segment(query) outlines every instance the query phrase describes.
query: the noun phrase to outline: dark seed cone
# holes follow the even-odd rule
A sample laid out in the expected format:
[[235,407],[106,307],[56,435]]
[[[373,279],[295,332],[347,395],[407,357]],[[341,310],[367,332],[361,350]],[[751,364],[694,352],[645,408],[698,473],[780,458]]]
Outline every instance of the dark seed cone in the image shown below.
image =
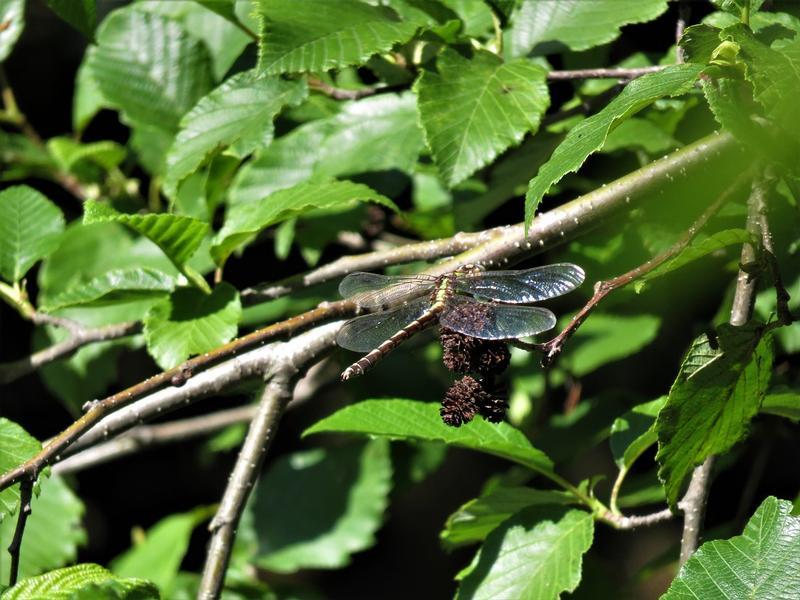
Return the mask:
[[449,370],[460,373],[473,372],[488,375],[496,375],[502,373],[508,366],[510,359],[510,353],[505,343],[499,341],[485,340],[464,335],[442,326],[440,330],[443,350],[443,363]]
[[505,420],[506,412],[508,405],[504,397],[494,394],[486,393],[486,397],[479,407],[480,414],[488,421],[494,423],[498,423]]
[[470,376],[466,376],[456,381],[447,391],[441,404],[440,415],[444,423],[453,427],[457,427],[472,420],[478,412],[481,403],[480,395],[485,393],[479,383]]

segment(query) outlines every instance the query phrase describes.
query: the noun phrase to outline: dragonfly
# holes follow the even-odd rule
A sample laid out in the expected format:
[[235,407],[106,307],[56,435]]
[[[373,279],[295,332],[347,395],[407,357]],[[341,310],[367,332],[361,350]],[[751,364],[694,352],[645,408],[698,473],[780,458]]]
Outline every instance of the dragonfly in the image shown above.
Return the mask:
[[339,293],[354,302],[360,310],[378,311],[353,318],[343,325],[336,337],[337,344],[346,349],[367,354],[344,370],[340,377],[344,381],[363,374],[408,338],[436,323],[467,336],[490,340],[513,339],[535,335],[553,328],[556,323],[556,316],[547,308],[524,305],[560,296],[573,290],[583,283],[585,274],[582,268],[570,263],[556,263],[523,270],[484,271],[472,266],[438,276],[424,274],[392,276],[363,272],[350,273],[340,282]]

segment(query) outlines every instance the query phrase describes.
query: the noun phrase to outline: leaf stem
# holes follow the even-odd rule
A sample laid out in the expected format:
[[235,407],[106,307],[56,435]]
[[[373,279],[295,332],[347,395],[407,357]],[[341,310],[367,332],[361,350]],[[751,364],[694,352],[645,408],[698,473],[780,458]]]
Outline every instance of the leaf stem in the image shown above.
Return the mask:
[[9,587],[15,586],[18,577],[22,543],[24,532],[28,518],[32,511],[32,504],[33,480],[23,480],[20,486],[19,513],[12,541],[8,547],[8,551],[11,556],[9,578]]

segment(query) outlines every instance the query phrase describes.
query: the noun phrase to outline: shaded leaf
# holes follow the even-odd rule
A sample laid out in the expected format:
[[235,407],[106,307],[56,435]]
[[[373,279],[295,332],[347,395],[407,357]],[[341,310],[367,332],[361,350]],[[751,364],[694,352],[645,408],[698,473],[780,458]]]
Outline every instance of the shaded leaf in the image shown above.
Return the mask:
[[193,38],[175,21],[138,9],[134,6],[117,10],[104,20],[97,32],[98,45],[91,48],[88,55],[88,67],[99,89],[108,103],[122,112],[127,122],[169,131],[176,130],[181,117],[210,89],[212,81],[210,62],[207,50],[201,42]]
[[604,365],[631,355],[651,342],[657,334],[660,321],[658,317],[650,315],[638,315],[628,316],[599,313],[593,315],[577,330],[569,349],[562,358],[563,365],[577,377],[581,377]]
[[730,229],[721,231],[699,240],[695,240],[674,257],[647,274],[635,283],[635,290],[640,291],[646,283],[652,280],[686,265],[707,255],[732,245],[741,246],[744,242],[752,242],[752,235],[744,229]]
[[46,573],[42,575],[23,580],[3,593],[4,600],[29,600],[33,598],[47,599],[92,600],[158,600],[160,596],[158,589],[151,583],[143,580],[117,578],[111,572],[96,564],[84,563]]
[[760,412],[784,417],[796,421],[800,420],[800,393],[794,392],[784,392],[782,393],[771,393],[766,395],[763,400],[761,407]]
[[[3,417],[0,417],[0,472],[5,473],[9,471],[30,458],[40,450],[41,446],[39,442],[31,436],[19,425]],[[20,495],[18,485],[14,485],[0,492],[0,522],[4,521],[6,516],[14,514],[17,509]]]
[[45,0],[48,6],[65,21],[71,25],[89,39],[93,38],[96,25],[97,16],[96,11],[96,0]]
[[383,520],[391,487],[392,466],[389,453],[389,445],[384,439],[327,450],[321,448],[293,454],[275,461],[256,489],[253,511],[259,546],[255,561],[260,567],[279,572],[293,572],[302,568],[336,568],[349,564],[351,555],[375,544],[375,534]]
[[24,29],[24,24],[25,0],[0,0],[0,24],[2,24],[0,31],[0,62],[5,61],[10,54],[16,42]]
[[0,276],[7,281],[14,283],[20,280],[33,265],[56,249],[64,228],[64,218],[60,209],[41,193],[27,186],[13,186],[0,192]]
[[560,506],[539,506],[526,509],[506,521],[490,533],[478,554],[477,561],[463,580],[456,596],[457,600],[509,598],[524,600],[558,598],[563,591],[575,591],[580,581],[582,557],[591,545],[593,537],[593,520],[590,513]]
[[167,299],[153,306],[144,318],[144,332],[148,350],[162,369],[169,369],[181,363],[191,356],[209,351],[236,337],[238,322],[241,316],[241,305],[237,291],[226,282],[217,286],[210,295],[193,288],[182,288],[177,290]]
[[115,575],[127,578],[141,578],[152,582],[166,594],[174,581],[188,547],[191,534],[198,525],[209,518],[213,512],[205,508],[199,508],[189,512],[168,516],[149,528],[141,541],[112,561],[111,568]]
[[[61,478],[54,475],[41,482],[40,494],[32,499],[32,511],[27,522],[20,554],[19,575],[20,579],[38,574],[50,569],[60,567],[75,560],[78,546],[86,542],[86,534],[81,525],[84,508],[83,504]],[[0,542],[5,549],[12,540],[16,526],[16,519],[8,519],[0,522]],[[3,581],[8,581],[10,563],[5,560],[0,563],[0,576]]]
[[477,51],[471,59],[464,58],[453,50],[445,50],[437,59],[438,73],[425,70],[415,86],[421,122],[435,161],[445,182],[452,186],[462,181],[478,169],[488,164],[508,147],[519,143],[526,132],[535,132],[550,101],[543,68],[524,59],[505,63],[495,55],[486,51]]
[[659,477],[663,482],[669,503],[674,506],[682,489],[684,482],[694,467],[702,463],[707,456],[722,454],[746,435],[750,420],[758,411],[770,379],[773,353],[770,335],[762,337],[760,326],[752,325],[737,327],[722,325],[713,339],[704,334],[695,340],[684,359],[677,377],[670,391],[667,402],[657,418]]
[[126,149],[113,141],[102,141],[86,144],[82,144],[70,138],[64,137],[56,137],[48,140],[47,147],[61,169],[65,171],[72,171],[82,161],[88,161],[108,170],[117,166],[126,158]]
[[622,122],[610,132],[603,145],[601,151],[605,153],[613,152],[618,150],[638,147],[652,155],[663,153],[680,145],[680,143],[661,127],[647,119],[633,117]]
[[440,418],[438,404],[399,399],[383,399],[379,400],[367,400],[344,408],[308,428],[303,435],[325,432],[346,432],[400,439],[435,441],[488,453],[515,462],[546,475],[553,474],[553,466],[548,457],[531,445],[523,433],[507,423],[493,424],[478,418],[458,428],[445,425]]
[[623,25],[646,22],[656,18],[667,10],[667,0],[639,0],[632,2],[613,0],[520,0],[510,17],[511,26],[504,33],[504,48],[507,55],[514,57],[527,55],[539,44],[545,42],[557,42],[573,50],[583,50],[613,41],[620,35],[620,29]]
[[720,45],[720,29],[706,24],[697,24],[686,28],[681,36],[679,44],[684,54],[684,61],[705,65],[710,61],[713,51]]
[[582,121],[569,131],[565,139],[556,149],[548,162],[543,165],[536,176],[531,180],[526,194],[525,215],[525,224],[529,226],[540,201],[546,192],[566,174],[577,171],[589,155],[602,148],[609,133],[623,120],[638,112],[658,99],[663,97],[680,95],[690,90],[702,68],[698,65],[682,64],[666,67],[663,71],[647,75],[630,82],[620,94],[598,113]]
[[704,543],[683,566],[662,600],[674,600],[704,598],[748,598],[754,600],[770,600],[795,598],[800,587],[800,517],[792,515],[792,502],[767,497],[748,522],[741,535],[725,540],[717,540]]
[[164,188],[167,195],[174,197],[181,181],[193,172],[215,152],[230,147],[228,151],[243,159],[257,148],[268,146],[273,136],[273,119],[285,105],[296,105],[305,98],[307,91],[304,81],[288,81],[277,78],[259,76],[255,71],[251,70],[233,76],[200,100],[197,104],[181,121],[181,128],[167,155]]
[[291,218],[298,217],[312,210],[348,207],[358,202],[375,202],[398,212],[396,205],[388,198],[374,191],[366,185],[345,181],[329,181],[316,183],[302,183],[287,189],[280,190],[270,195],[268,201],[239,204],[230,208],[222,228],[215,236],[211,251],[216,263],[222,265],[236,248],[245,243],[261,230]]
[[449,548],[482,541],[487,535],[508,518],[526,508],[534,505],[549,504],[568,504],[574,501],[574,497],[567,493],[553,490],[542,490],[526,487],[509,487],[501,486],[486,494],[467,502],[449,517],[444,528],[440,533],[440,538]]
[[611,427],[610,440],[611,451],[618,468],[627,470],[645,450],[657,442],[657,434],[655,428],[656,417],[666,402],[666,397],[662,397],[652,401],[637,405],[620,417],[615,420]]
[[338,0],[334,3],[324,0],[305,0],[301,2],[286,2],[282,0],[257,0],[255,4],[264,21],[261,37],[259,68],[268,73],[286,73],[310,71],[322,71],[365,62],[371,55],[389,50],[395,43],[407,41],[416,31],[418,24],[402,21],[394,11],[385,7],[374,6],[355,0]]
[[42,311],[51,312],[68,306],[83,305],[102,305],[126,302],[133,300],[163,296],[171,292],[174,288],[174,278],[162,272],[147,268],[130,268],[110,271],[85,283],[70,289],[55,297],[47,304],[40,307]]

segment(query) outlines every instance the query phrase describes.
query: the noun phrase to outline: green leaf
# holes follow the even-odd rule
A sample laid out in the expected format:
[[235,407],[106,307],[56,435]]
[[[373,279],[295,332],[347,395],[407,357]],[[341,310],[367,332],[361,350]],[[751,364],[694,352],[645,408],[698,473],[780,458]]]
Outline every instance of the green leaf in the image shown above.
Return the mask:
[[148,268],[131,268],[125,269],[113,270],[80,285],[69,289],[51,300],[48,304],[40,307],[44,312],[51,312],[68,306],[83,305],[99,306],[136,300],[163,296],[170,293],[174,288],[174,278],[170,275]]
[[391,487],[392,468],[388,444],[384,439],[370,442],[325,450],[321,448],[293,454],[275,461],[256,489],[253,510],[259,545],[256,564],[271,571],[285,573],[304,568],[337,568],[349,564],[351,555],[375,544],[375,534],[383,520]]
[[636,282],[635,287],[637,291],[641,290],[646,283],[710,254],[732,245],[741,246],[744,242],[752,242],[752,235],[744,229],[729,229],[720,231],[699,240],[696,239],[673,258],[662,264]]
[[785,417],[795,421],[800,420],[800,393],[794,392],[784,392],[782,393],[770,393],[765,396],[762,403],[760,412]]
[[315,183],[301,183],[290,188],[277,191],[269,196],[268,201],[239,204],[230,208],[222,228],[215,236],[211,251],[213,259],[221,266],[236,248],[245,243],[263,229],[291,218],[295,218],[315,209],[327,209],[349,207],[358,202],[374,202],[398,211],[396,205],[388,198],[374,191],[366,185],[345,181],[330,181]]
[[64,218],[61,210],[41,193],[27,186],[13,186],[0,192],[0,276],[7,281],[14,283],[20,280],[35,263],[47,256],[57,248],[64,228]]
[[[19,575],[20,579],[36,575],[50,569],[60,567],[75,560],[78,545],[86,542],[86,535],[81,523],[84,507],[80,500],[57,475],[42,481],[40,494],[32,499],[32,510],[26,525],[20,556]],[[0,523],[0,542],[5,549],[12,540],[16,526],[16,519],[6,519]],[[9,573],[9,561],[5,560],[0,563],[0,578],[4,581],[8,581]]]
[[83,60],[76,74],[75,87],[72,110],[72,125],[74,130],[79,133],[83,130],[99,111],[106,107],[106,101],[93,77],[90,69],[87,60]]
[[754,12],[758,11],[766,0],[711,0],[711,2],[719,8],[736,16],[741,16],[743,11],[746,10]]
[[697,24],[686,28],[681,36],[679,44],[684,54],[684,61],[694,63],[706,65],[710,60],[714,51],[720,44],[720,29],[706,24]]
[[565,139],[556,149],[548,162],[541,167],[536,177],[531,180],[526,194],[525,215],[525,224],[529,227],[540,201],[546,192],[566,174],[577,171],[589,155],[601,148],[610,132],[623,121],[660,98],[679,95],[690,90],[702,69],[701,65],[682,64],[666,67],[663,71],[647,75],[630,82],[617,97],[598,113],[582,121],[569,131]]
[[197,285],[198,282],[187,268],[186,263],[198,248],[209,230],[208,224],[190,217],[167,214],[126,214],[118,212],[106,204],[88,200],[84,205],[83,224],[107,222],[120,222],[148,238],[160,248],[175,266]]
[[795,597],[800,587],[800,517],[792,515],[792,502],[767,497],[748,522],[741,536],[704,543],[684,565],[662,600],[675,600],[705,598],[747,598],[753,600],[769,600]]
[[656,336],[660,321],[658,317],[650,315],[640,315],[628,316],[599,313],[591,316],[578,330],[569,349],[562,358],[563,365],[575,376],[581,377],[604,365],[631,355],[650,343]]
[[197,3],[209,10],[221,16],[230,22],[238,25],[238,20],[235,11],[235,6],[236,0],[193,0]]
[[181,128],[167,156],[164,189],[167,196],[174,197],[181,181],[193,172],[215,152],[230,147],[228,151],[243,159],[257,148],[268,146],[273,136],[273,119],[285,105],[298,105],[308,95],[304,81],[290,81],[269,77],[261,77],[253,70],[233,76],[200,100],[197,104],[181,121]]
[[437,59],[438,73],[425,70],[416,85],[420,120],[425,132],[426,138],[442,177],[449,186],[454,186],[482,167],[490,163],[502,152],[521,141],[527,131],[535,132],[550,102],[546,79],[546,70],[524,58],[506,63],[488,51],[477,51],[470,60],[448,48]]
[[620,28],[627,24],[647,22],[656,18],[667,10],[667,0],[639,0],[632,2],[613,0],[520,0],[510,17],[511,25],[504,33],[504,49],[507,56],[516,57],[527,55],[543,42],[557,42],[573,50],[584,50],[613,41],[620,35]]
[[215,288],[211,294],[205,294],[193,288],[182,288],[177,290],[167,299],[153,306],[144,318],[144,332],[148,350],[159,365],[166,370],[183,362],[190,356],[209,351],[233,339],[236,335],[238,322],[241,316],[241,305],[237,291],[227,283],[222,283]]
[[608,136],[601,150],[604,154],[623,149],[640,148],[649,154],[654,155],[663,153],[680,145],[668,132],[651,120],[633,117],[621,122]]
[[476,563],[463,580],[456,596],[457,600],[473,600],[507,598],[526,600],[558,598],[562,592],[575,590],[580,582],[582,557],[591,545],[593,537],[593,520],[590,513],[561,506],[541,506],[526,509],[509,519],[489,534],[478,554]]
[[0,21],[4,26],[0,32],[0,63],[6,60],[10,54],[16,42],[24,29],[24,24],[25,0],[0,0]]
[[111,564],[112,571],[119,577],[145,579],[152,582],[165,593],[165,597],[176,577],[189,545],[191,534],[198,525],[209,518],[213,513],[206,508],[199,508],[186,513],[171,515],[163,519],[147,530],[144,538],[131,548],[113,560]]
[[134,6],[115,11],[105,19],[98,30],[98,46],[91,48],[88,57],[88,67],[99,89],[108,103],[122,112],[127,123],[174,132],[181,118],[210,88],[212,79],[209,55],[203,44],[189,35],[178,22],[138,9]]
[[365,62],[371,55],[389,50],[395,43],[408,41],[414,34],[419,24],[401,20],[394,11],[385,7],[371,6],[356,0],[338,0],[334,3],[324,0],[307,0],[287,3],[283,0],[257,0],[255,5],[263,20],[259,66],[266,73],[286,73],[327,70]]
[[96,11],[96,0],[46,0],[48,6],[60,17],[80,32],[89,39],[93,38],[96,25],[97,16]]
[[85,563],[49,572],[43,575],[25,579],[3,593],[3,600],[29,600],[33,599],[64,600],[157,600],[161,597],[158,590],[152,583],[139,579],[124,579],[115,577],[111,572],[96,564]]
[[385,94],[344,104],[338,115],[308,123],[279,138],[261,152],[241,170],[233,184],[230,195],[230,204],[262,200],[275,191],[315,178],[324,178],[397,169],[407,173],[412,171],[424,144],[421,131],[418,125],[415,96],[410,93],[398,94]]
[[657,442],[657,434],[655,428],[656,417],[665,404],[667,398],[663,396],[655,400],[637,405],[620,417],[615,420],[611,427],[610,442],[611,449],[615,462],[619,469],[628,469],[644,451]]
[[450,548],[482,541],[498,526],[513,515],[530,506],[545,504],[568,504],[574,501],[574,497],[564,492],[552,490],[542,490],[526,487],[509,487],[501,486],[486,494],[467,502],[448,518],[444,528],[440,533],[440,539]]
[[127,153],[124,147],[112,141],[102,141],[86,144],[82,144],[70,138],[62,137],[55,137],[47,141],[47,148],[61,169],[65,171],[72,171],[82,161],[88,161],[97,165],[106,170],[110,170],[118,166],[125,158]]
[[684,483],[693,468],[703,462],[707,456],[722,454],[746,435],[749,422],[758,411],[770,379],[773,354],[770,336],[762,336],[760,327],[756,325],[737,327],[722,325],[713,339],[704,334],[694,341],[682,364],[678,375],[670,391],[667,402],[657,418],[659,477],[663,483],[670,505],[675,506]]
[[365,400],[344,408],[308,428],[303,435],[325,432],[346,432],[400,439],[437,441],[494,455],[520,464],[548,476],[553,474],[553,465],[549,458],[531,444],[524,434],[507,423],[493,424],[478,418],[458,428],[445,425],[440,418],[438,404],[399,399]]
[[[6,473],[30,458],[40,450],[41,446],[39,442],[31,436],[19,425],[3,417],[0,417],[0,473]],[[0,522],[4,521],[5,517],[16,512],[19,501],[19,487],[15,485],[0,492]]]

